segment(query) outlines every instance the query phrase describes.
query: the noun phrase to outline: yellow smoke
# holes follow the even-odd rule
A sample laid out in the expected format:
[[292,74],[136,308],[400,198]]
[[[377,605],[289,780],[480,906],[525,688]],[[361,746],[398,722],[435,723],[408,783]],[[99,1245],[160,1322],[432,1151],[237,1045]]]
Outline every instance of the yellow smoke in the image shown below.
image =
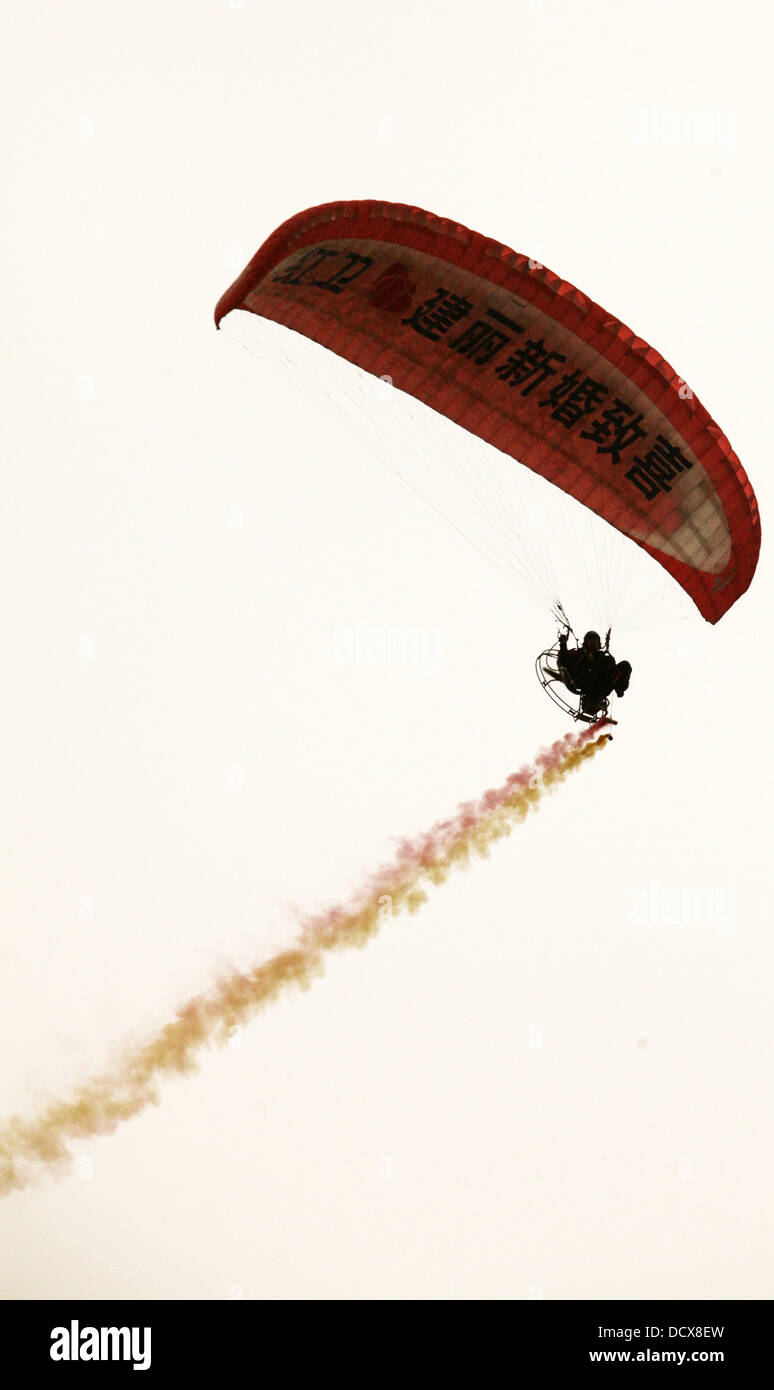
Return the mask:
[[525,769],[480,802],[461,809],[451,821],[441,823],[419,841],[402,846],[397,862],[378,872],[352,902],[306,922],[296,944],[246,973],[235,971],[218,981],[211,992],[193,998],[151,1040],[128,1051],[112,1070],[80,1086],[68,1101],[54,1101],[35,1119],[12,1118],[0,1130],[0,1195],[28,1185],[44,1169],[64,1170],[70,1163],[67,1142],[105,1134],[158,1100],[158,1083],[165,1077],[192,1074],[202,1047],[227,1043],[234,1029],[292,985],[306,989],[323,970],[324,954],[330,950],[365,945],[385,919],[400,912],[414,913],[426,901],[428,886],[442,884],[454,868],[466,867],[474,856],[486,856],[492,846],[537,807],[544,792],[551,791],[605,746],[609,738],[594,727],[589,732],[561,740],[531,768]]

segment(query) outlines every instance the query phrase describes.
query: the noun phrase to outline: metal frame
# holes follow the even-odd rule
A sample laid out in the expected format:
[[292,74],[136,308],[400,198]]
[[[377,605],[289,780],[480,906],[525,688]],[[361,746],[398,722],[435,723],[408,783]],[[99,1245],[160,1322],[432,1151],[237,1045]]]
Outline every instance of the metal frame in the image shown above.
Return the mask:
[[[556,666],[559,650],[558,638],[553,646],[539,655],[536,660],[536,671],[540,684],[553,702],[574,720],[590,724],[596,723],[600,719],[608,716],[609,704],[609,696],[603,700],[593,715],[581,711],[581,693],[570,688],[561,677]],[[554,662],[546,667],[543,662]]]

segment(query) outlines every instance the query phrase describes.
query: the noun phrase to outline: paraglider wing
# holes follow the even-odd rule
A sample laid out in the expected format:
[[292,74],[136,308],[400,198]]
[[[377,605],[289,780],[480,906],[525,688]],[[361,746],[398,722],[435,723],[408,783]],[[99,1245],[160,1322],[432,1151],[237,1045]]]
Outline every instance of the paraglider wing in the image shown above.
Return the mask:
[[216,323],[234,309],[245,310],[293,329],[420,400],[562,489],[651,553],[684,588],[707,620],[715,623],[750,585],[760,549],[760,524],[754,492],[727,439],[683,381],[656,351],[587,297],[540,264],[462,226],[413,207],[373,201],[331,203],[298,214],[276,230],[217,304]]

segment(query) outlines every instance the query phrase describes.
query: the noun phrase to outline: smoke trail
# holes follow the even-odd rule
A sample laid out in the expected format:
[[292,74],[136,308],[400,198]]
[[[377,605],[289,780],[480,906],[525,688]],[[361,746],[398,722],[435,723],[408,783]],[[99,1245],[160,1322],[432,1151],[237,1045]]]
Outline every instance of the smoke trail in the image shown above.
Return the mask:
[[322,971],[325,951],[363,945],[377,932],[382,922],[399,912],[414,913],[426,901],[429,886],[442,884],[454,868],[466,867],[474,856],[486,856],[492,846],[537,807],[544,792],[551,791],[608,743],[602,720],[579,735],[568,734],[497,788],[486,792],[479,800],[461,805],[455,815],[416,839],[400,842],[395,860],[372,875],[353,900],[303,922],[296,944],[246,973],[235,971],[218,981],[212,992],[192,998],[154,1038],[127,1051],[112,1070],[80,1086],[68,1101],[52,1101],[37,1119],[12,1118],[0,1130],[0,1196],[28,1185],[44,1169],[64,1170],[69,1163],[68,1141],[106,1134],[159,1099],[158,1086],[163,1077],[193,1073],[198,1052],[206,1045],[224,1045],[234,1029],[292,985],[306,989]]

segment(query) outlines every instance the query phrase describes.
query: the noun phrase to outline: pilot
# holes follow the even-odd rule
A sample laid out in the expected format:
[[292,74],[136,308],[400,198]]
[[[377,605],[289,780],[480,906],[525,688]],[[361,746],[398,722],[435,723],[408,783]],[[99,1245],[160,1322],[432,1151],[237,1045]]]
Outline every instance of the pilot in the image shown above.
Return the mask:
[[581,712],[592,715],[602,709],[609,695],[613,692],[622,697],[628,687],[632,669],[628,661],[617,662],[608,650],[610,631],[603,650],[600,635],[591,629],[585,635],[581,646],[573,649],[567,647],[568,634],[564,631],[560,636],[557,663],[564,684],[573,693],[581,695]]

